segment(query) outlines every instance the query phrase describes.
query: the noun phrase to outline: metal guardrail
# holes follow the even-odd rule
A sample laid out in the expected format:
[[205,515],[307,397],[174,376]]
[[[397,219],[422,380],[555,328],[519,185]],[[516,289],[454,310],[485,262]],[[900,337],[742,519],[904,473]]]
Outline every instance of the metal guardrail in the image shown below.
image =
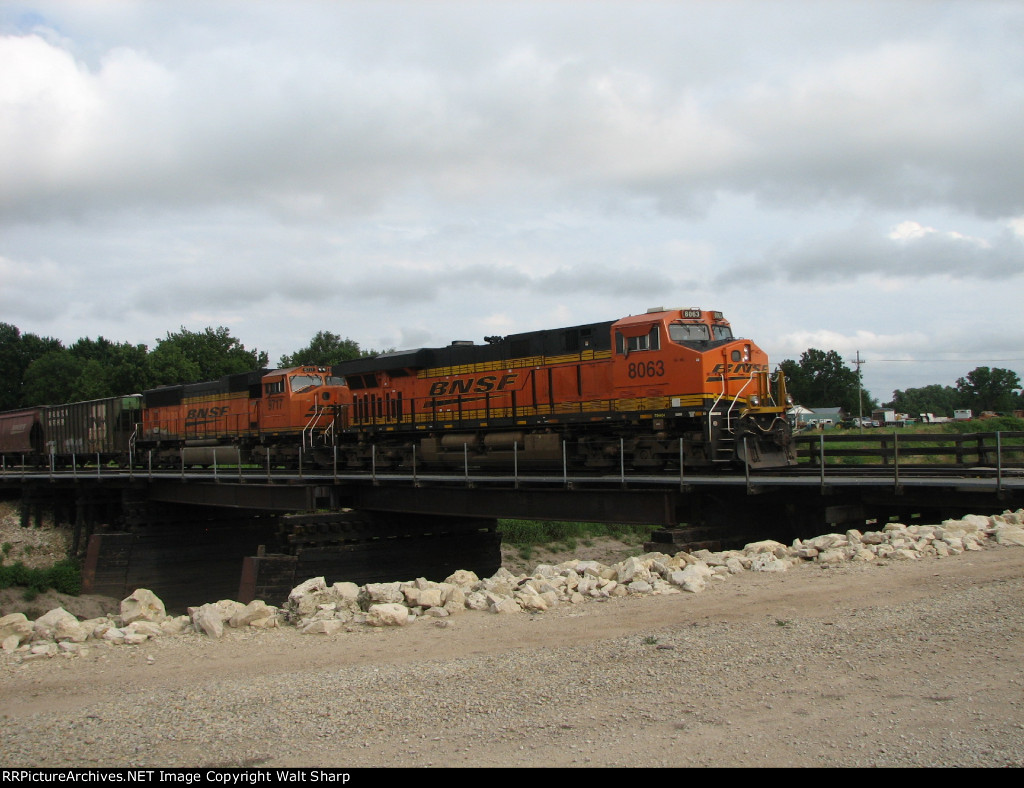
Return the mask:
[[[744,485],[749,493],[760,484],[807,486],[810,476],[822,487],[854,483],[854,478],[869,479],[874,484],[891,484],[898,490],[911,472],[919,475],[916,483],[924,484],[921,474],[930,475],[935,483],[949,483],[949,478],[984,478],[998,492],[1003,490],[1009,470],[1024,469],[1024,432],[975,433],[949,436],[888,433],[875,435],[820,433],[796,436],[800,463],[796,468],[752,471],[747,466],[742,473],[699,472],[685,467],[680,443],[678,472],[656,474],[627,469],[625,441],[618,441],[618,472],[598,474],[570,473],[566,445],[563,441],[561,471],[544,470],[523,471],[520,466],[518,444],[514,445],[511,467],[506,470],[481,467],[473,463],[468,444],[464,447],[462,466],[424,472],[413,451],[411,469],[380,469],[373,451],[369,472],[340,470],[336,448],[331,468],[313,467],[304,461],[305,453],[300,449],[296,468],[271,467],[269,457],[265,468],[242,464],[240,452],[236,464],[218,464],[216,453],[209,469],[187,467],[183,453],[179,468],[154,468],[152,453],[126,468],[104,463],[99,455],[89,461],[74,455],[68,469],[26,467],[25,463],[12,467],[0,457],[0,480],[145,480],[178,478],[182,481],[210,481],[217,483],[333,483],[363,481],[378,485],[382,483],[460,483],[467,486],[502,483],[518,489],[524,485],[631,485],[677,486],[681,491],[692,485]],[[1024,472],[1010,476],[1015,487],[1024,485]],[[908,458],[931,458],[931,463],[909,462]],[[873,463],[863,461],[873,456],[878,460]],[[936,462],[934,458],[946,458],[948,462]]]

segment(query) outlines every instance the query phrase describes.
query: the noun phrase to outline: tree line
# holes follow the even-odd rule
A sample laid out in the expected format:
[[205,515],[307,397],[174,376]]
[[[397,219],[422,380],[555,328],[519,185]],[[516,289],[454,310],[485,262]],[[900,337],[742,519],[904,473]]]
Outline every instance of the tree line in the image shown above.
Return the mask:
[[[80,339],[66,348],[60,340],[22,332],[15,326],[0,322],[0,410],[89,400],[140,392],[161,386],[217,379],[226,375],[247,372],[268,367],[269,360],[267,352],[247,348],[224,327],[169,332],[150,349],[145,344],[115,343],[102,337]],[[358,343],[323,330],[313,338],[308,346],[281,357],[278,364],[281,368],[311,364],[330,365],[376,352],[360,350]]]
[[804,352],[798,361],[787,359],[779,365],[786,377],[789,392],[797,403],[812,409],[816,407],[840,407],[851,417],[862,413],[870,415],[871,411],[880,407],[890,408],[915,418],[924,413],[949,417],[958,409],[970,409],[976,415],[988,411],[1003,414],[1024,409],[1024,396],[1019,375],[1012,370],[979,366],[956,380],[956,386],[934,384],[925,387],[894,391],[892,400],[881,404],[862,388],[861,372],[849,368],[837,352],[811,348]]
[[[161,386],[208,380],[269,367],[268,353],[247,348],[224,327],[169,332],[150,349],[145,344],[115,343],[101,337],[79,339],[67,348],[57,339],[20,332],[16,326],[0,322],[0,410],[88,400],[139,392]],[[881,405],[912,416],[925,413],[952,417],[954,409],[969,408],[976,414],[986,411],[1005,413],[1024,408],[1020,377],[1011,370],[981,366],[956,381],[956,387],[937,385],[894,391],[892,401]],[[850,369],[837,352],[810,348],[797,360],[788,359],[779,364],[795,402],[808,407],[841,407],[851,416],[870,412],[881,404],[862,388],[861,372]],[[357,342],[328,331],[319,331],[306,346],[280,358],[277,366],[327,365],[378,353],[360,348]]]

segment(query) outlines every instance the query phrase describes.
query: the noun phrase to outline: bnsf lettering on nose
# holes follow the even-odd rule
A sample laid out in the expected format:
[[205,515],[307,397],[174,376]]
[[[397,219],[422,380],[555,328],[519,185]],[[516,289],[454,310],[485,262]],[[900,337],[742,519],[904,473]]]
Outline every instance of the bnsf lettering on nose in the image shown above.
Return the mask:
[[517,374],[508,374],[503,376],[487,375],[478,378],[472,377],[464,378],[448,381],[437,381],[432,384],[429,390],[429,396],[438,396],[471,393],[482,393],[505,390],[513,384],[517,378]]
[[194,419],[205,418],[215,418],[226,415],[230,409],[229,406],[219,406],[221,407],[199,408],[193,408],[188,411],[186,418]]

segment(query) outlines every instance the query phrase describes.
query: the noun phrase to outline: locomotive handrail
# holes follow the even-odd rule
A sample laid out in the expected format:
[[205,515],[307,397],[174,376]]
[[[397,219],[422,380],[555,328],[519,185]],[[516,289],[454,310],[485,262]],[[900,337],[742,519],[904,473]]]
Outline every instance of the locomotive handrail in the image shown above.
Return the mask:
[[[726,377],[723,373],[721,380],[722,390],[715,399],[707,415],[707,433],[709,436],[714,434],[712,421],[714,416],[715,410],[720,402],[726,394],[727,384]],[[715,456],[712,456],[712,460],[714,460]],[[716,447],[714,451],[718,451]]]
[[754,373],[751,373],[747,380],[730,402],[729,408],[727,412],[726,427],[731,432],[733,431],[732,422],[732,410],[736,407],[740,397],[746,389],[754,380]]
[[313,432],[319,422],[321,417],[326,411],[326,409],[314,404],[314,413],[305,426],[302,431],[302,447],[307,448],[306,436],[308,431],[309,437],[308,447],[312,449],[314,447]]

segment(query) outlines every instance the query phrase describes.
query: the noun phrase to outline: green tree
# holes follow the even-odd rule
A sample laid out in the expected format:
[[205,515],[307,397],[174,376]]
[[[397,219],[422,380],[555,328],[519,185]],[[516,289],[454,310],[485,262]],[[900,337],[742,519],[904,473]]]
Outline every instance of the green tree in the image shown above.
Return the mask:
[[285,368],[306,365],[321,365],[330,366],[348,360],[358,358],[366,354],[361,351],[357,342],[347,338],[343,339],[338,335],[328,331],[319,331],[313,338],[308,346],[289,354],[281,355],[279,363],[281,368]]
[[24,375],[23,400],[26,405],[48,405],[65,403],[78,400],[74,395],[78,379],[82,373],[85,363],[65,349],[60,349],[48,353],[34,360],[28,367]]
[[154,387],[203,380],[199,365],[187,357],[181,348],[172,345],[168,345],[150,352],[147,360],[149,377]]
[[954,409],[958,408],[961,395],[954,387],[933,384],[924,387],[893,391],[893,400],[885,405],[898,412],[907,414],[915,418],[924,413],[931,413],[937,416],[952,417]]
[[[802,354],[799,363],[788,359],[779,364],[787,379],[787,389],[796,402],[807,407],[841,407],[850,415],[858,414],[861,407],[869,413],[874,403],[867,392],[861,391],[861,374],[848,368],[835,350],[826,352],[818,349],[810,348]],[[863,396],[863,406],[858,401],[858,395]]]
[[22,334],[16,326],[0,322],[0,410],[8,410],[35,404],[27,399],[24,394],[24,376],[30,364],[48,353],[63,349],[60,340],[50,338],[41,338],[32,333]]
[[1007,412],[1013,409],[1020,400],[1021,381],[1017,373],[1012,370],[982,366],[973,370],[956,382],[956,387],[959,394],[961,407],[972,409],[976,415],[983,411]]
[[73,390],[75,400],[87,400],[140,392],[150,386],[151,376],[146,345],[116,344],[100,336],[95,341],[88,338],[77,340],[68,351],[83,362],[82,370]]
[[150,370],[154,384],[159,385],[217,379],[225,375],[246,372],[268,367],[267,352],[246,350],[239,340],[230,336],[229,328],[221,327],[214,329],[208,326],[203,332],[192,332],[182,327],[180,332],[167,334],[166,339],[160,340],[150,355]]

